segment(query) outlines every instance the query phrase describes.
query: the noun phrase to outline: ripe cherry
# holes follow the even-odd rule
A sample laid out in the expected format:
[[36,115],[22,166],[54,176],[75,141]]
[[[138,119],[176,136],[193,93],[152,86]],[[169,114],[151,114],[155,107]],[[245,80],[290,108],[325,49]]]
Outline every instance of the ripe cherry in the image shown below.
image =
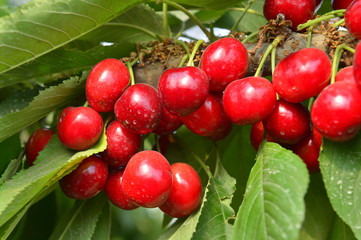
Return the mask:
[[267,79],[260,77],[247,77],[233,82],[228,85],[224,92],[223,97],[223,103],[224,109],[227,115],[231,121],[237,124],[242,125],[252,124],[262,120],[268,116],[274,109],[276,104],[276,92],[273,86]]
[[312,134],[311,134],[307,137],[301,141],[291,146],[292,151],[296,154],[303,160],[307,167],[310,173],[314,173],[319,172],[319,161],[318,161],[320,149],[322,144],[322,136],[314,127],[312,130]]
[[61,189],[68,197],[81,200],[88,199],[94,196],[103,190],[107,180],[108,172],[107,165],[103,162],[101,158],[95,155],[92,155],[81,162],[76,169],[61,179],[59,182]]
[[361,39],[361,0],[355,0],[349,5],[346,11],[344,16],[345,20],[345,24],[347,29],[355,38],[360,39]]
[[110,202],[111,202],[116,206],[124,210],[130,210],[138,208],[138,206],[129,200],[125,195],[122,188],[122,178],[124,170],[123,169],[109,174],[104,190]]
[[138,152],[138,151],[141,146],[141,136],[132,132],[127,129],[118,121],[114,119],[109,125],[106,130],[107,147],[105,151],[101,155],[107,164],[113,167],[118,167],[125,166],[130,159],[134,154]]
[[158,93],[156,89],[149,85],[140,83],[130,86],[117,101],[115,105],[114,111],[117,119],[123,124],[123,126],[137,134],[147,134],[152,132],[156,128],[159,121],[161,117],[161,104],[158,97]]
[[212,140],[219,140],[219,137],[226,137],[222,136],[225,131],[229,132],[231,124],[231,122],[224,112],[222,104],[220,97],[210,94],[209,94],[206,101],[204,103],[197,111],[181,118],[185,126],[191,131],[201,136],[210,137],[217,137]]
[[323,88],[326,87],[330,80],[332,64],[328,56],[321,50],[314,48],[305,48],[291,54],[279,62],[275,69],[272,81],[277,92],[281,98],[294,103],[301,102],[320,93]]
[[165,213],[172,217],[179,218],[187,216],[193,213],[199,206],[201,202],[202,194],[202,185],[201,180],[198,174],[193,167],[185,163],[175,163],[171,165],[173,181],[171,190],[169,196],[167,200],[160,208]]
[[315,0],[297,0],[299,1],[291,0],[266,0],[264,5],[263,10],[264,15],[267,20],[276,19],[278,14],[283,14],[286,20],[292,21],[292,28],[296,31],[298,25],[306,22],[313,17],[316,6]]
[[212,43],[207,47],[202,55],[200,63],[200,68],[203,69],[209,78],[210,91],[217,92],[222,92],[226,87],[229,83],[244,76],[248,68],[248,55],[247,50],[243,44],[238,40],[231,38],[222,38]]
[[53,130],[45,128],[40,128],[32,133],[25,146],[25,153],[28,165],[28,166],[32,166],[34,162],[39,154],[39,152],[43,150],[50,140],[51,138],[55,133]]
[[328,86],[322,91],[313,104],[311,111],[311,119],[315,127],[324,137],[332,140],[341,142],[349,140],[355,136],[361,127],[361,93],[354,82],[350,81],[340,81]]
[[94,67],[89,74],[87,79],[85,88],[86,92],[86,97],[89,104],[92,108],[99,112],[108,112],[113,111],[115,103],[129,85],[130,83],[130,75],[128,70],[124,63],[116,59],[110,58],[109,59],[105,59],[98,63]]
[[347,9],[348,7],[354,0],[332,0],[332,7],[334,10],[343,9]]
[[162,106],[161,118],[156,128],[153,132],[156,134],[161,135],[169,134],[176,130],[183,124],[180,118],[180,117],[177,116],[172,114],[167,110],[163,107]]
[[353,72],[355,81],[361,91],[361,40],[357,45],[355,51],[353,65]]
[[266,138],[268,142],[275,142],[272,138],[272,137],[265,133],[264,127],[262,121],[260,121],[258,122],[253,124],[251,129],[250,136],[250,141],[252,145],[255,150],[258,150],[259,147],[264,138]]
[[340,70],[338,72],[335,77],[335,82],[342,81],[355,81],[354,74],[354,70],[353,66],[349,66],[344,68],[343,68]]
[[124,193],[131,201],[140,206],[148,208],[160,207],[167,199],[171,189],[172,183],[172,177],[170,164],[164,156],[158,152],[150,150],[146,150],[137,153],[129,161],[124,171],[122,179],[122,186]]
[[163,72],[160,78],[158,85],[158,90],[161,101],[164,107],[171,113],[178,116],[184,116],[189,114],[197,110],[203,104],[206,99],[208,95],[209,89],[209,81],[207,76],[203,70],[197,67],[187,66],[188,67],[174,68],[170,68]]
[[103,125],[103,121],[101,116],[98,112],[93,109],[89,107],[66,107],[62,112],[58,120],[58,125],[57,129],[59,140],[67,147],[74,150],[84,150],[89,148],[97,142],[100,137],[102,133]]
[[308,110],[300,103],[291,103],[284,100],[278,100],[276,106],[274,110],[263,122],[264,127],[267,134],[268,134],[277,142],[288,144],[294,144],[300,141],[306,137],[310,134],[310,119]]

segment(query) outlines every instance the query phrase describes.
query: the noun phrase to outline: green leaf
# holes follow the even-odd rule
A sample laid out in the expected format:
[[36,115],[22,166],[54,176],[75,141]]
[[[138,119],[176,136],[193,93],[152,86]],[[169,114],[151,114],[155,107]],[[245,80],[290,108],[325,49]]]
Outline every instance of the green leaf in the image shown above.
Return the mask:
[[[234,6],[240,2],[240,0],[226,0],[222,1],[216,0],[193,0],[195,1],[189,0],[177,0],[173,1],[182,4],[187,4],[193,6],[208,8],[215,9],[224,9],[231,6]],[[246,0],[241,0],[244,1]]]
[[0,73],[7,71],[32,60],[70,42],[83,35],[95,29],[119,15],[142,1],[138,0],[110,0],[106,1],[96,0],[81,1],[71,0],[58,0],[52,1],[38,0],[34,0],[22,6],[18,11],[0,19],[0,53]]
[[72,75],[81,73],[84,70],[88,70],[100,61],[106,58],[118,58],[129,56],[129,53],[135,49],[135,45],[127,42],[122,42],[109,46],[97,46],[86,51],[82,51],[77,49],[60,48],[40,57],[29,63],[7,72],[0,75],[0,87],[3,87],[25,81],[40,82],[47,82],[59,79],[60,78],[66,78]]
[[356,239],[352,231],[348,225],[342,221],[343,220],[336,215],[335,214],[334,223],[332,226],[332,228],[327,240],[356,240]]
[[361,134],[359,134],[353,139],[344,143],[333,142],[329,140],[324,141],[323,151],[321,151],[320,158],[320,166],[324,182],[330,201],[334,209],[344,222],[349,225],[355,234],[356,238],[361,239],[361,157],[360,153],[361,139]]
[[0,186],[6,181],[10,179],[11,179],[12,176],[14,176],[18,169],[22,161],[22,159],[20,158],[16,159],[11,160],[4,172],[1,176],[0,181]]
[[25,206],[15,215],[3,225],[0,228],[0,238],[1,240],[6,239],[8,239],[9,236],[20,221],[24,216],[29,209],[31,205],[32,204],[28,204]]
[[92,237],[92,240],[108,240],[110,239],[111,227],[111,210],[109,202],[106,202],[102,210],[101,211],[101,215],[99,216],[99,220],[97,223],[97,225],[94,233]]
[[309,181],[309,176],[305,165],[301,159],[290,151],[283,148],[275,143],[269,143],[267,142],[262,144],[256,158],[256,162],[250,174],[245,194],[244,199],[239,209],[234,226],[233,239],[255,239],[259,240],[266,239],[275,239],[279,240],[284,239],[290,240],[297,239],[305,213],[305,205],[303,199],[306,192]]
[[0,227],[20,210],[24,206],[35,197],[55,183],[85,158],[94,154],[105,150],[106,146],[106,139],[104,130],[101,139],[91,148],[87,150],[79,152],[75,152],[64,147],[61,143],[56,135],[54,135],[43,151],[41,151],[33,166],[25,170],[20,172],[10,180],[5,182],[0,188]]
[[229,219],[234,216],[234,210],[230,206],[235,188],[236,183],[235,179],[230,177],[218,160],[216,171],[214,178],[211,178],[203,208],[202,207],[202,212],[197,225],[196,231],[193,236],[193,239],[231,239],[232,234],[232,230],[231,226],[228,222]]
[[305,219],[302,226],[299,237],[299,240],[324,240],[328,239],[329,232],[331,231],[333,220],[336,216],[335,212],[334,212],[330,203],[320,174],[313,174],[312,173],[308,191],[305,197],[306,207],[306,212]]
[[235,189],[235,179],[228,175],[219,161],[217,163],[217,169],[214,177],[210,178],[206,187],[201,207],[194,213],[185,220],[179,220],[169,229],[162,235],[161,239],[170,239],[174,240],[179,239],[183,240],[186,239],[229,239],[232,231],[231,226],[228,222],[228,219],[234,215],[234,210],[229,206]]
[[50,87],[40,92],[28,106],[21,110],[13,113],[8,114],[0,118],[0,142],[24,128],[34,123],[39,120],[45,116],[50,112],[69,103],[77,97],[84,91],[84,87],[85,77],[81,78],[77,77],[73,77],[58,85]]
[[99,44],[99,42],[110,42],[114,43],[125,42],[132,43],[145,42],[157,40],[157,35],[164,35],[163,30],[163,18],[152,9],[152,8],[145,4],[142,4],[135,7],[124,13],[112,21],[105,24],[101,27],[79,39],[79,41],[90,42],[93,44]]
[[102,224],[99,222],[103,209],[106,213],[106,209],[110,207],[107,203],[107,198],[102,194],[98,194],[98,195],[88,200],[80,200],[76,202],[73,209],[68,213],[63,216],[55,228],[49,240],[63,240],[61,239],[68,240],[91,239],[94,234],[98,224]]
[[[250,33],[254,32],[258,30],[260,26],[264,25],[267,21],[263,15],[263,10],[264,0],[256,0],[252,5],[248,12],[244,15],[242,20],[236,28],[237,31],[243,32]],[[238,21],[239,17],[244,13],[244,8],[239,8],[235,8],[231,10],[233,11],[229,11],[224,15],[216,22],[216,26],[228,29],[232,28],[234,24]],[[243,4],[244,7],[247,5],[246,0]]]
[[[9,163],[14,159],[18,159],[21,151],[20,137],[19,134],[16,134],[11,137],[0,143],[0,150],[1,148],[0,155],[0,176],[4,174],[5,169],[11,170],[9,169],[12,169],[8,167]],[[1,179],[0,181],[0,186],[1,184]]]

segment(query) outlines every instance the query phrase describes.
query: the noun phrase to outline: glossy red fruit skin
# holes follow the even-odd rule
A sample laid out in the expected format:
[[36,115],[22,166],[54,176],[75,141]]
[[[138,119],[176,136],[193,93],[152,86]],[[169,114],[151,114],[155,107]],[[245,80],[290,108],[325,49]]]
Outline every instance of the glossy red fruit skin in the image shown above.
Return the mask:
[[264,15],[267,20],[276,19],[278,14],[283,14],[286,20],[291,20],[293,24],[292,23],[292,28],[296,31],[298,25],[306,22],[312,18],[316,7],[315,0],[297,0],[299,1],[291,0],[266,0],[264,5],[263,10]]
[[129,129],[135,133],[141,135],[150,133],[156,128],[159,121],[161,117],[161,108],[162,106],[159,100],[157,90],[153,87],[149,85],[140,83],[130,86],[117,101],[115,105],[114,112],[117,118],[122,124],[125,128]]
[[57,131],[59,139],[65,146],[71,149],[76,150],[85,150],[89,148],[97,142],[100,137],[102,133],[103,127],[103,121],[101,116],[98,112],[93,109],[89,107],[66,107],[62,112],[59,117]]
[[59,181],[60,187],[64,194],[71,198],[76,199],[83,200],[88,199],[96,195],[101,191],[102,191],[106,183],[108,175],[107,165],[103,162],[101,158],[95,155],[92,155],[81,162],[76,169],[64,177]]
[[259,150],[258,149],[264,138],[266,138],[268,142],[274,142],[276,141],[272,139],[272,137],[265,133],[264,127],[262,121],[260,121],[258,122],[253,124],[251,129],[250,136],[250,140],[251,144],[255,150]]
[[[201,136],[208,137],[217,136],[222,133],[230,127],[231,123],[229,119],[226,115],[224,111],[220,97],[214,96],[216,95],[209,94],[206,100],[202,106],[195,112],[186,116],[182,117],[181,118],[185,126],[192,132]],[[217,138],[216,140],[221,140]]]
[[129,85],[130,83],[130,75],[128,70],[124,63],[116,59],[109,58],[103,60],[94,66],[89,74],[87,79],[85,88],[87,101],[92,108],[99,112],[109,112],[114,110],[115,103]]
[[25,146],[25,154],[27,161],[28,166],[32,166],[34,162],[39,154],[39,152],[43,150],[50,140],[51,138],[55,133],[53,130],[45,128],[40,128],[32,133],[32,134],[29,138]]
[[171,191],[167,200],[160,208],[163,212],[172,217],[176,218],[180,218],[188,216],[194,212],[199,206],[201,202],[202,198],[202,185],[201,180],[198,174],[193,167],[185,163],[175,163],[171,165],[171,169],[173,178],[173,182]]
[[107,148],[101,155],[105,162],[109,165],[113,167],[118,167],[125,166],[133,155],[138,152],[141,146],[141,142],[142,140],[140,135],[134,133],[123,127],[123,125],[119,121],[115,120],[108,125],[106,130],[107,144]]
[[350,66],[343,68],[340,70],[338,72],[335,77],[335,82],[342,81],[351,81],[355,82],[354,74],[354,70],[353,66]]
[[313,104],[311,111],[311,119],[314,126],[324,137],[339,142],[348,141],[356,135],[361,126],[361,93],[354,82],[348,81],[339,81],[341,82],[336,82],[323,90]]
[[124,170],[120,170],[109,174],[108,177],[104,190],[105,193],[110,202],[111,202],[116,206],[124,210],[131,210],[135,209],[139,207],[128,199],[125,195],[122,188],[122,178]]
[[353,72],[355,81],[361,91],[361,40],[357,45],[355,51],[353,65]]
[[148,208],[160,207],[167,199],[172,186],[172,177],[170,164],[164,156],[158,152],[150,150],[146,150],[137,153],[129,161],[124,171],[122,181],[122,186],[124,193],[131,201],[140,206]]
[[344,17],[345,19],[345,23],[346,27],[348,30],[355,38],[360,39],[361,39],[361,0],[355,0],[350,4],[346,10]]
[[223,103],[224,109],[227,115],[231,121],[239,125],[243,125],[252,124],[262,120],[268,116],[272,112],[275,107],[277,98],[276,96],[276,92],[273,86],[267,79],[260,77],[247,77],[233,82],[228,85],[224,92],[223,97]]
[[328,56],[320,50],[315,48],[305,48],[293,53],[292,53],[278,63],[275,69],[272,81],[276,91],[279,95],[279,96],[287,101],[295,103],[303,101],[320,93],[328,84],[330,80],[332,64]]
[[354,0],[332,0],[332,7],[334,10],[343,9],[347,9],[348,7]]
[[169,134],[175,131],[180,127],[184,124],[183,123],[179,117],[170,113],[170,112],[163,107],[162,108],[161,117],[159,122],[156,128],[153,132],[156,134],[160,135],[164,135]]
[[231,38],[222,38],[210,44],[205,50],[201,57],[200,68],[203,69],[209,78],[209,86],[210,91],[215,92],[222,92],[230,82],[241,78],[247,73],[249,61],[247,49],[245,47],[241,42],[235,39]]
[[300,141],[306,137],[310,134],[310,118],[308,110],[300,103],[291,103],[284,100],[278,100],[276,106],[274,110],[263,122],[266,133],[270,135],[276,142],[288,144],[294,144]]
[[206,99],[208,95],[209,89],[209,81],[207,76],[205,72],[201,69],[197,67],[189,66],[184,67],[166,69],[162,74],[158,83],[158,90],[161,101],[164,107],[171,113],[178,116],[184,116],[189,114],[197,110],[203,104]]
[[318,161],[320,150],[322,143],[322,136],[317,130],[313,128],[312,130],[312,134],[300,142],[295,144],[291,146],[292,151],[296,154],[303,160],[307,167],[310,173],[316,173],[320,171],[319,166],[319,161]]

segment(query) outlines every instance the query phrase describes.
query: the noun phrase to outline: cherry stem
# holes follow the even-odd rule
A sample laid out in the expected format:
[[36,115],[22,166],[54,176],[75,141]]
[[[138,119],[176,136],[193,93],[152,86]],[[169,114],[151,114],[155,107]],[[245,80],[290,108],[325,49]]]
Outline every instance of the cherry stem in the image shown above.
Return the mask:
[[88,107],[89,105],[88,101],[86,101],[83,106],[84,107]]
[[345,19],[344,18],[334,23],[334,26],[335,28],[338,27],[344,23],[345,23]]
[[250,14],[253,14],[259,16],[264,17],[263,13],[258,12],[252,9],[240,8],[236,8],[237,7],[233,8],[228,8],[228,10],[235,11],[246,12]]
[[233,32],[237,27],[241,21],[255,1],[256,0],[248,0],[248,3],[241,15],[238,19],[236,23],[234,24],[230,30],[230,32]]
[[252,39],[256,36],[258,36],[259,32],[259,30],[257,31],[252,33],[246,37],[242,40],[242,43],[246,43],[248,41]]
[[[129,62],[126,62],[126,63],[130,76],[131,79],[130,84],[133,85],[135,84],[135,81],[134,74],[132,66],[134,65],[135,61],[135,60],[131,62],[127,61]],[[137,57],[136,60],[138,60]]]
[[306,47],[309,48],[311,47],[312,39],[312,35],[314,26],[310,26],[308,29],[308,34],[307,43]]
[[264,64],[267,58],[274,48],[276,48],[280,42],[285,38],[283,37],[285,36],[281,35],[277,37],[273,40],[273,41],[267,48],[263,56],[262,57],[256,72],[254,76],[256,77],[260,76],[260,74],[262,70]]
[[310,20],[303,24],[298,25],[297,30],[301,30],[305,28],[309,27],[313,25],[316,25],[323,21],[329,20],[336,17],[340,17],[344,16],[345,11],[347,10],[343,9],[340,9],[342,10],[337,10],[329,12],[315,19]]
[[273,75],[276,65],[276,56],[277,48],[273,48],[271,52],[271,67],[272,75]]
[[309,98],[308,106],[308,110],[310,111],[312,106],[315,99],[316,98],[313,97]]
[[163,31],[165,35],[165,36],[169,37],[172,35],[170,35],[168,19],[168,5],[165,3],[162,4],[163,10]]
[[185,49],[186,53],[181,60],[181,61],[178,66],[179,67],[183,66],[185,62],[190,56],[189,48],[188,47],[185,43],[186,42],[184,42],[180,40],[175,40],[175,43],[180,45]]
[[198,50],[200,46],[200,45],[204,43],[204,40],[198,40],[194,47],[193,48],[192,52],[189,58],[189,60],[187,66],[194,66],[194,62],[193,62],[195,55]]
[[194,23],[200,27],[200,28],[208,38],[209,39],[212,41],[216,39],[215,38],[207,29],[201,22],[201,21],[185,8],[182,6],[174,2],[166,0],[162,0],[162,2],[181,11],[189,17]]
[[125,27],[134,28],[141,31],[155,39],[160,41],[164,41],[163,40],[159,35],[157,35],[145,28],[130,24],[124,23],[114,22],[111,22],[104,24],[108,26],[112,26]]
[[331,83],[332,85],[335,81],[336,73],[337,75],[340,60],[345,49],[346,50],[352,52],[350,53],[355,53],[355,49],[352,48],[343,43],[343,44],[338,45],[335,51],[335,53],[333,58],[332,69],[331,79]]
[[210,170],[209,166],[206,165],[200,158],[200,157],[193,152],[191,152],[191,153],[196,161],[199,163],[202,168],[206,173],[209,178],[213,178],[213,175]]

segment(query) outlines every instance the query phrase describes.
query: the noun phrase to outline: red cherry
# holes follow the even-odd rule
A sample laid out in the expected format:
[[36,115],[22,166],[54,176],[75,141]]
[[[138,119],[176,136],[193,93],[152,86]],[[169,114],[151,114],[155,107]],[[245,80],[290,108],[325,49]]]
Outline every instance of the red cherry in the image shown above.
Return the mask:
[[345,13],[344,17],[345,19],[345,23],[346,27],[348,30],[355,38],[360,39],[361,39],[361,0],[355,0],[349,5]]
[[264,138],[266,138],[268,142],[274,142],[276,141],[272,139],[272,137],[265,133],[264,127],[262,121],[260,121],[258,122],[253,124],[251,129],[250,136],[250,141],[252,145],[255,150],[258,150],[259,147]]
[[287,20],[291,20],[293,24],[292,23],[292,28],[296,31],[298,25],[306,22],[313,17],[316,6],[315,0],[297,0],[299,1],[291,0],[266,0],[263,9],[264,15],[267,20],[276,19],[278,14],[283,14]]
[[123,126],[137,134],[147,134],[152,132],[156,128],[161,116],[161,104],[158,98],[158,94],[157,90],[153,87],[149,85],[145,84],[136,84],[129,87],[117,101],[115,105],[114,111],[117,119],[123,124]]
[[122,187],[122,178],[124,170],[120,170],[113,173],[110,173],[107,180],[104,190],[110,202],[111,202],[116,206],[124,210],[130,210],[138,208],[138,206],[136,205],[127,198],[124,193]]
[[148,208],[160,207],[167,199],[171,189],[172,183],[172,177],[170,164],[164,156],[158,152],[150,150],[144,150],[146,151],[139,152],[132,157],[128,163],[124,171],[122,181],[122,186],[124,193],[131,201],[140,206]]
[[300,141],[306,137],[310,134],[310,119],[308,110],[300,103],[292,103],[282,100],[278,100],[276,106],[274,110],[263,122],[264,127],[267,133],[276,141],[281,143],[290,144],[294,144]]
[[81,162],[78,167],[59,181],[61,189],[68,197],[81,200],[88,199],[94,196],[103,190],[107,180],[108,175],[108,171],[107,166],[101,159],[101,158],[95,155],[92,155]]
[[347,9],[347,7],[355,0],[332,0],[332,7],[334,10],[343,9]]
[[156,134],[161,135],[169,134],[176,130],[183,124],[180,118],[180,117],[177,116],[172,114],[167,110],[166,110],[163,106],[161,114],[161,118],[156,128],[153,132]]
[[229,132],[229,128],[231,124],[231,122],[226,115],[223,109],[222,103],[220,98],[213,95],[209,94],[206,101],[204,103],[197,111],[181,118],[185,126],[191,131],[201,136],[209,137],[218,136],[213,140],[219,140],[219,134],[224,133],[225,131]]
[[357,45],[355,51],[353,65],[353,72],[355,81],[361,91],[361,40]]
[[343,68],[340,70],[338,72],[335,77],[335,82],[342,81],[355,81],[354,74],[354,70],[353,66],[349,66],[344,68]]
[[222,38],[212,43],[207,47],[202,55],[200,63],[200,68],[203,69],[209,78],[210,91],[218,92],[222,92],[230,82],[243,77],[245,75],[248,68],[248,55],[247,50],[243,44],[239,41],[235,39],[231,38]]
[[201,180],[198,174],[193,167],[185,163],[175,163],[171,165],[171,168],[173,179],[172,187],[169,196],[167,200],[160,208],[165,213],[172,217],[179,218],[187,216],[193,213],[199,206],[201,202],[202,194],[202,185]]
[[224,109],[227,115],[231,121],[237,124],[242,125],[252,124],[262,120],[268,116],[273,110],[276,104],[276,92],[273,86],[267,79],[260,77],[248,77],[243,79],[237,80],[229,84],[224,92],[223,97],[223,103]]
[[28,165],[32,166],[40,151],[42,151],[55,133],[53,130],[45,128],[40,128],[32,133],[25,146],[25,153]]
[[332,140],[341,142],[346,141],[354,137],[361,127],[361,93],[354,82],[350,81],[340,81],[326,87],[320,94],[313,104],[311,111],[311,118],[312,122],[319,132],[325,137]]
[[113,167],[118,167],[125,166],[133,155],[138,152],[141,146],[141,136],[134,133],[123,127],[123,125],[118,121],[116,120],[111,122],[107,128],[106,132],[107,142],[107,149],[101,154],[105,162],[109,165]]
[[93,109],[89,107],[67,107],[63,111],[59,117],[58,121],[58,125],[57,129],[59,140],[67,147],[74,150],[85,150],[89,148],[97,142],[100,137],[102,133],[103,125],[103,121],[101,116],[98,112]]
[[314,128],[313,127],[312,134],[300,142],[295,144],[291,146],[292,151],[296,154],[303,160],[307,167],[310,173],[314,173],[319,172],[319,161],[318,161],[320,149],[322,142],[322,137],[320,133]]
[[330,80],[332,64],[328,56],[321,50],[314,48],[305,48],[291,54],[279,62],[275,69],[272,81],[277,92],[281,98],[294,103],[301,102],[320,93],[323,88],[326,87]]
[[160,78],[158,85],[159,96],[164,107],[171,113],[178,116],[182,116],[187,115],[195,111],[203,104],[206,99],[208,95],[209,89],[209,81],[207,76],[203,70],[197,67],[187,66],[188,67],[174,68],[168,69],[164,71]]
[[87,79],[85,88],[86,92],[86,97],[89,104],[92,108],[99,112],[108,112],[113,111],[115,103],[125,90],[130,83],[130,75],[128,70],[124,63],[116,59],[109,58],[102,61],[95,65],[89,74]]

